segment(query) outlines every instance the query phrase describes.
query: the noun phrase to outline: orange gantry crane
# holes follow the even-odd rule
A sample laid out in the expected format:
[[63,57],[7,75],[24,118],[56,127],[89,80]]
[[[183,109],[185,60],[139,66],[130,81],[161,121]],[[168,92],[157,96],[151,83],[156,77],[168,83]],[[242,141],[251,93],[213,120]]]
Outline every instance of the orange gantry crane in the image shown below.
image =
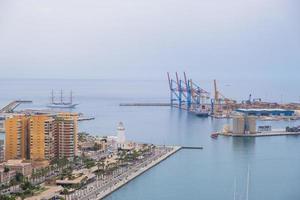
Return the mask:
[[236,104],[236,101],[232,99],[228,98],[221,94],[217,88],[217,83],[215,79],[214,82],[214,97],[213,104],[214,102],[213,108],[214,112],[213,112],[215,116],[223,116],[224,114],[227,116],[229,116],[230,113]]

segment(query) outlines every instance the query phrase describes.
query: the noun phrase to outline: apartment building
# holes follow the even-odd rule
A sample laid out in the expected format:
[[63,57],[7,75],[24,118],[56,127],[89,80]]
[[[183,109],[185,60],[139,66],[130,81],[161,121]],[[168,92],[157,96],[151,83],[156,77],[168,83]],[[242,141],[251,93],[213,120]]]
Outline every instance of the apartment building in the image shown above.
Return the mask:
[[29,122],[30,148],[30,159],[33,160],[52,160],[54,157],[54,130],[55,132],[54,125],[54,118],[51,116],[44,114],[42,115],[34,115],[30,116]]
[[78,153],[77,154],[78,136],[78,123],[77,125],[78,116],[77,114],[69,113],[61,113],[57,115],[56,114],[55,121],[55,155],[60,158],[65,158],[63,157],[70,159],[74,158]]
[[15,159],[27,159],[28,157],[28,122],[27,124],[28,118],[24,115],[12,115],[5,120],[5,135],[6,133],[5,140],[5,158],[6,160]]

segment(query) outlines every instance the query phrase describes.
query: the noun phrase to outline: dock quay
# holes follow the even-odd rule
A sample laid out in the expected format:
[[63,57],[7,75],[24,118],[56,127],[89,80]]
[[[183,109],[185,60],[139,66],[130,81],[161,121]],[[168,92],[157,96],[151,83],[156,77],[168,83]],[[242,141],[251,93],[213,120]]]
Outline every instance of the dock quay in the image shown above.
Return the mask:
[[168,103],[121,103],[118,105],[123,106],[169,106],[172,104]]
[[281,131],[279,132],[273,131],[271,132],[264,132],[252,134],[240,134],[224,133],[219,133],[217,134],[225,136],[240,137],[259,137],[276,136],[295,136],[300,135],[300,132],[285,132]]
[[116,183],[110,188],[107,189],[103,191],[96,192],[96,194],[92,195],[88,195],[89,198],[96,199],[102,199],[106,197],[122,187],[139,176],[168,158],[173,155],[177,152],[181,150],[187,149],[196,150],[200,150],[204,148],[200,146],[175,146],[171,145],[173,146],[163,146],[166,147],[171,148],[173,149],[169,151],[163,155],[154,160],[150,161],[147,161],[141,164],[141,167],[132,170],[134,172],[124,179]]
[[201,150],[204,148],[200,146],[182,146],[181,149],[185,149],[198,150],[196,149]]
[[94,117],[80,117],[79,116],[78,121],[86,121],[93,120],[96,118]]
[[0,109],[0,113],[12,113],[14,110],[15,109],[21,104],[24,103],[32,103],[32,101],[30,100],[15,100],[11,102],[2,108]]
[[97,194],[95,198],[92,199],[102,199],[106,197],[115,191],[119,189],[123,186],[127,184],[129,182],[133,180],[147,171],[157,165],[161,162],[165,160],[183,148],[179,146],[169,146],[173,148],[173,149],[157,159],[152,161],[151,162],[144,165],[144,167],[140,168],[136,171],[130,175],[125,179],[121,181],[116,184],[111,188],[107,190],[101,192]]

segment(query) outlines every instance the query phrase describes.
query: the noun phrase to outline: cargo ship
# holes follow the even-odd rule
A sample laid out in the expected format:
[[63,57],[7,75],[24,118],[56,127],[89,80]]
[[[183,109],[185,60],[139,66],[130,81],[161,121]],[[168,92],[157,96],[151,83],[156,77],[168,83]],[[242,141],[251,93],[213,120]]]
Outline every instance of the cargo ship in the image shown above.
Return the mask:
[[51,96],[51,100],[50,104],[47,105],[47,107],[52,108],[58,108],[62,109],[67,108],[71,109],[76,107],[79,104],[74,104],[73,101],[73,95],[71,90],[70,95],[70,101],[68,102],[64,102],[63,92],[61,89],[60,100],[61,101],[57,102],[56,103],[55,98],[53,90],[52,91]]
[[203,111],[196,111],[194,112],[196,116],[201,117],[208,117],[209,116],[209,112]]
[[205,105],[202,105],[201,108],[196,109],[193,111],[192,111],[196,116],[201,117],[208,117],[210,113],[208,109],[207,109]]

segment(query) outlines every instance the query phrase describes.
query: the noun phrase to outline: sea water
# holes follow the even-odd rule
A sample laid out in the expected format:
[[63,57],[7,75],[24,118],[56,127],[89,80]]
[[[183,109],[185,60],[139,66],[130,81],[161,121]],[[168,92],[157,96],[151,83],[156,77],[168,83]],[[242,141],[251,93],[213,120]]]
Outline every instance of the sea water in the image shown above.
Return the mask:
[[[125,126],[127,139],[137,141],[158,144],[196,146],[203,146],[204,150],[182,150],[129,183],[106,198],[106,200],[188,200],[201,199],[206,200],[233,199],[234,189],[234,183],[236,179],[236,189],[237,199],[246,199],[247,179],[247,169],[250,168],[249,191],[249,200],[300,200],[300,136],[287,136],[248,138],[219,137],[213,140],[209,135],[214,131],[221,130],[224,124],[230,124],[231,120],[223,119],[201,118],[175,108],[165,107],[120,107],[118,103],[145,102],[169,102],[168,83],[164,80],[44,80],[16,80],[8,79],[0,81],[0,89],[1,93],[0,102],[3,106],[10,101],[16,99],[33,100],[33,104],[24,104],[17,109],[31,108],[36,109],[44,109],[50,101],[51,89],[55,90],[58,100],[61,88],[64,92],[65,100],[68,101],[69,92],[73,89],[74,103],[80,103],[73,111],[83,113],[87,116],[95,117],[95,120],[80,122],[79,127],[80,131],[85,131],[95,135],[115,135],[118,122],[122,121]],[[247,100],[249,94],[269,101],[288,102],[295,102],[299,101],[297,84],[290,81],[274,80],[266,80],[254,82],[241,80],[233,81],[222,80],[219,84],[220,89],[225,96],[241,100]],[[275,128],[283,128],[287,126],[300,125],[299,121],[282,121],[280,122],[258,122],[258,124],[271,125]],[[201,86],[212,92],[212,81],[200,81]]]

